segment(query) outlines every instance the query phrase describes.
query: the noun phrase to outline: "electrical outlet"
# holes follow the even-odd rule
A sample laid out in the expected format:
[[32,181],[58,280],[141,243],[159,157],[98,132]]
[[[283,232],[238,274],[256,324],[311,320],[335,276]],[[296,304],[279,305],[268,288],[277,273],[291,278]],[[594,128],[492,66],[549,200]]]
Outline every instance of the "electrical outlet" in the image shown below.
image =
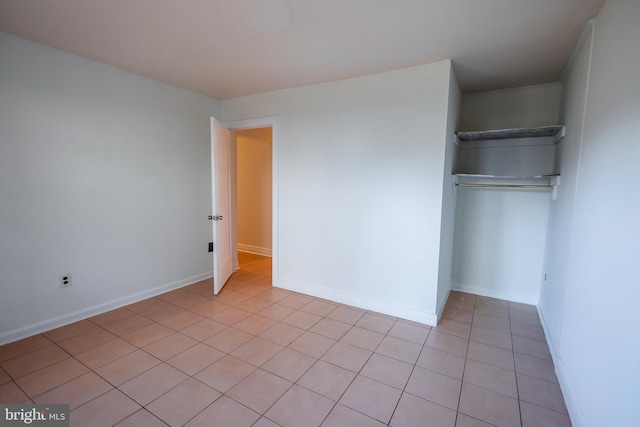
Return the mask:
[[209,242],[208,245],[208,252],[213,252],[213,242]]
[[60,286],[61,288],[70,287],[72,284],[71,278],[71,274],[65,274],[60,276]]

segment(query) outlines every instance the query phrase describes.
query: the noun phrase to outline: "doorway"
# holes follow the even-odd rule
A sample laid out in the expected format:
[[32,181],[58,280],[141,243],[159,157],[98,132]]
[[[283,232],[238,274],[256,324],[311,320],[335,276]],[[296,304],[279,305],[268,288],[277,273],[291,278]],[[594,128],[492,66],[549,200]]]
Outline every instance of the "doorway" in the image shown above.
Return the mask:
[[272,286],[273,224],[273,130],[271,126],[250,128],[232,130],[232,169],[232,187],[235,188],[233,201],[235,214],[234,239],[237,250],[236,271],[235,277],[263,285]]

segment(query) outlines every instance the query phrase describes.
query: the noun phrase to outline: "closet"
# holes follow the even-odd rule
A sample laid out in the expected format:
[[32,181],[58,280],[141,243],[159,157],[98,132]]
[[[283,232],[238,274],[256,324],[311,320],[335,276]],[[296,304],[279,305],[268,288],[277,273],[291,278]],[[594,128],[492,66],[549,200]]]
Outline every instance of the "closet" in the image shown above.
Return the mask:
[[457,154],[451,183],[456,199],[456,216],[454,238],[452,278],[454,289],[514,301],[537,304],[544,277],[543,264],[549,207],[556,197],[561,178],[555,158],[557,144],[564,136],[566,128],[561,125],[456,132]]

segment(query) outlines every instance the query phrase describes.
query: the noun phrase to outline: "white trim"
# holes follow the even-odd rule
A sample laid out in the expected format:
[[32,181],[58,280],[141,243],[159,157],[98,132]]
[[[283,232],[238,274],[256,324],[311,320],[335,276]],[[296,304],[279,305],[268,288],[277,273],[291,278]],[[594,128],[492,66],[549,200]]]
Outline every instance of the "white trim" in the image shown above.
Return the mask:
[[243,252],[254,254],[271,257],[272,255],[272,249],[270,248],[265,248],[249,245],[242,244],[238,243],[237,246],[237,250]]
[[556,376],[558,380],[565,403],[571,422],[572,426],[577,427],[581,427],[585,425],[581,418],[579,410],[570,388],[569,383],[566,377],[565,372],[564,365],[559,355],[553,340],[549,339],[551,335],[548,328],[548,324],[544,316],[544,313],[540,307],[537,308],[538,313],[545,336],[546,341],[549,347],[553,363]]
[[369,310],[384,314],[409,320],[428,325],[435,326],[438,318],[436,314],[407,307],[391,304],[385,302],[321,287],[283,279],[272,282],[274,287],[288,290],[316,297],[366,310]]
[[452,290],[469,293],[477,295],[495,298],[504,300],[532,305],[537,305],[539,301],[539,295],[524,294],[515,292],[507,292],[488,290],[487,289],[470,286],[466,286],[454,283],[452,289]]
[[438,323],[441,318],[447,302],[449,298],[450,294],[452,290],[453,289],[449,288],[442,299],[438,302],[437,307],[437,319]]
[[119,298],[70,313],[6,332],[0,335],[0,346],[9,343],[79,321],[119,308],[162,294],[167,292],[187,286],[201,281],[213,277],[212,271],[193,276],[148,290],[139,292],[128,296]]

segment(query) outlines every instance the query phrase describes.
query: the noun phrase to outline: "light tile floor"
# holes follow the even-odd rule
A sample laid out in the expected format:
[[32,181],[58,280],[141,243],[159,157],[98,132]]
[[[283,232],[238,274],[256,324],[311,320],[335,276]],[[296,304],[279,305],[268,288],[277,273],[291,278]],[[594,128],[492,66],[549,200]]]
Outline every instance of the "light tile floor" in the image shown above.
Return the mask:
[[441,321],[436,328],[271,287],[271,259],[240,253],[241,266],[217,297],[213,295],[211,279],[1,347],[0,348],[0,403],[69,403],[72,426],[349,426],[546,426],[571,426],[535,307],[457,292],[451,294]]

